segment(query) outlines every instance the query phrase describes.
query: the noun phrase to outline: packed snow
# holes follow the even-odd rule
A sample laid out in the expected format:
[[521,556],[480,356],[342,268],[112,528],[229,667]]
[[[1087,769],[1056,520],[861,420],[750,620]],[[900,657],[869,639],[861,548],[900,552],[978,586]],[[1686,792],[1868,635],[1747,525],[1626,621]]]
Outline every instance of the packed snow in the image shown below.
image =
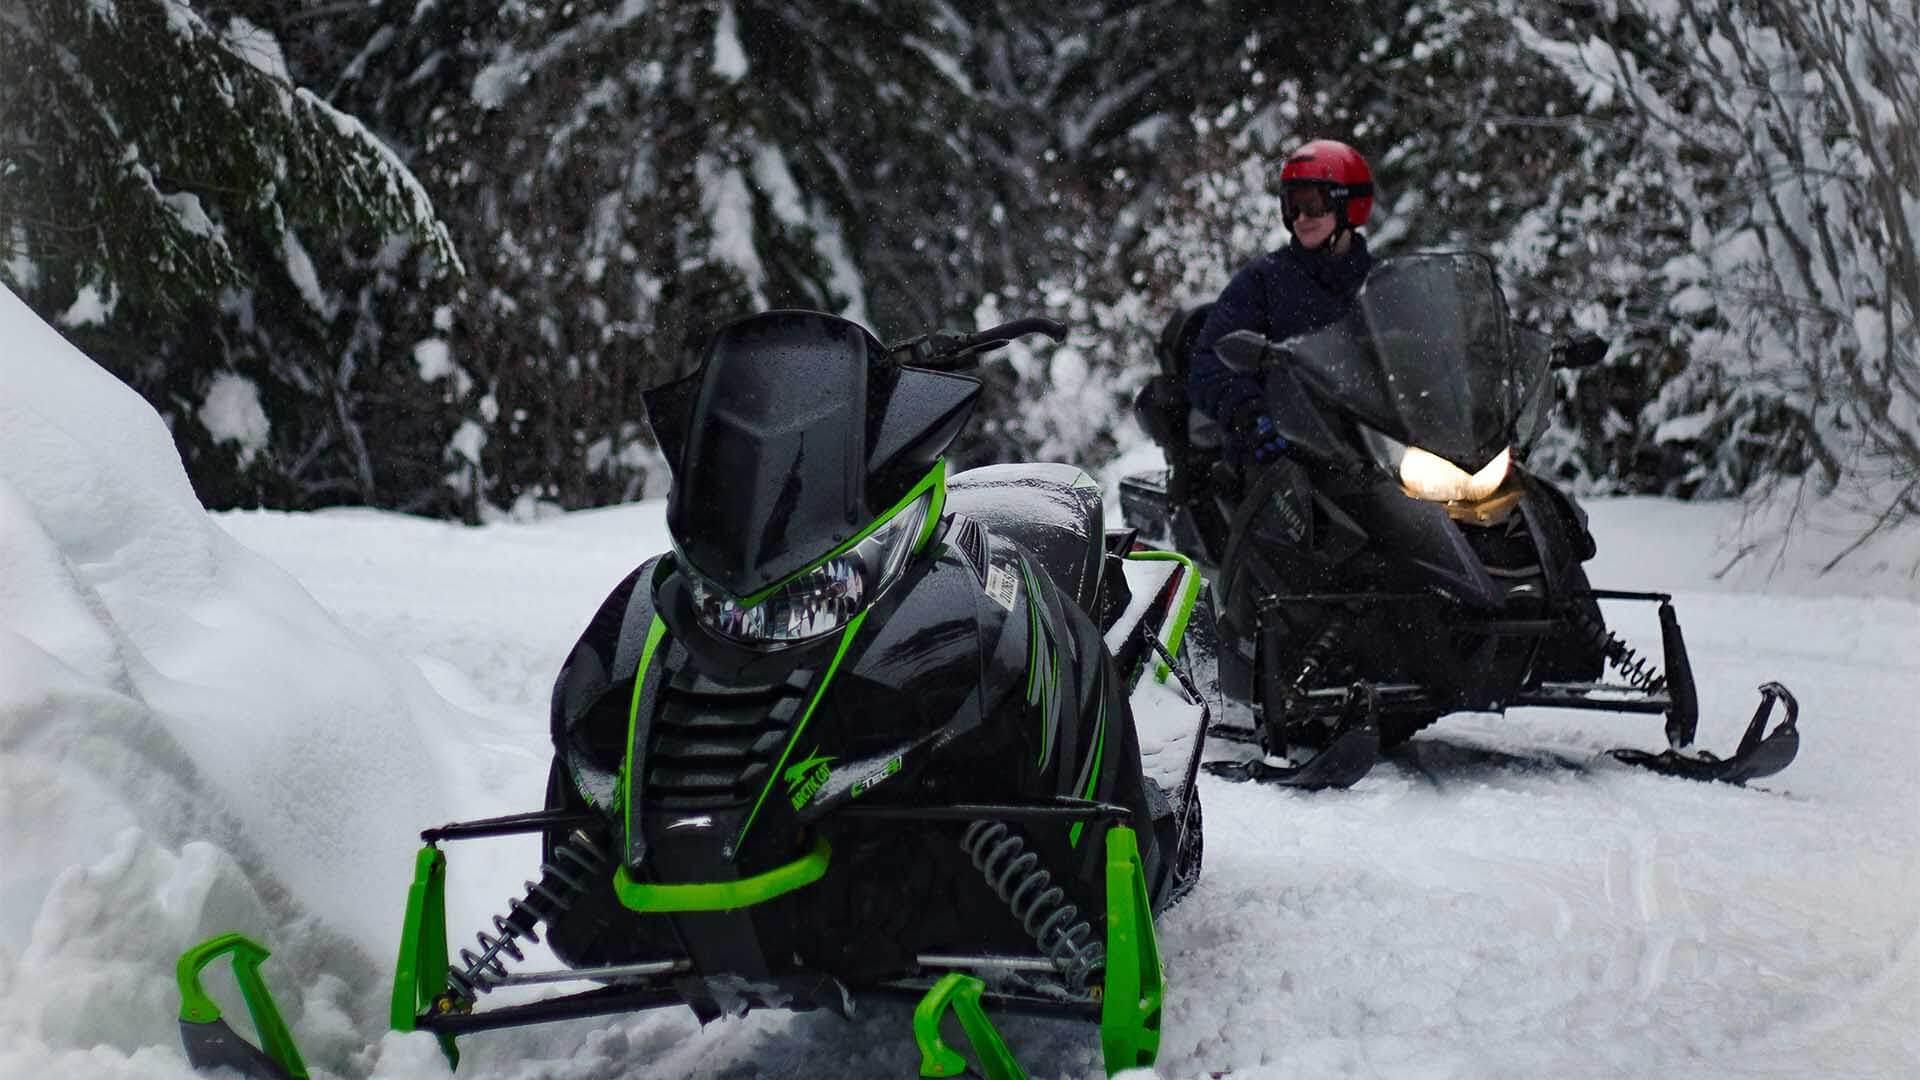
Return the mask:
[[[475,528],[367,511],[207,514],[192,495],[165,426],[144,402],[67,346],[9,293],[0,293],[0,922],[0,1076],[184,1078],[172,963],[185,946],[235,928],[275,950],[264,968],[316,1077],[446,1077],[432,1038],[384,1033],[387,988],[418,829],[438,823],[538,807],[546,774],[548,680],[607,588],[667,541],[659,502]],[[1908,1077],[1920,1068],[1920,535],[1882,535],[1824,576],[1814,571],[1849,535],[1811,520],[1794,546],[1730,554],[1739,508],[1630,498],[1590,505],[1602,553],[1591,567],[1595,584],[1675,591],[1702,687],[1702,746],[1729,749],[1767,678],[1788,682],[1804,704],[1801,760],[1749,790],[1664,779],[1609,762],[1610,745],[1659,746],[1658,720],[1570,714],[1448,718],[1348,792],[1304,794],[1206,781],[1206,869],[1196,892],[1160,923],[1170,991],[1158,1071],[1165,1076],[1483,1076]],[[462,1078],[911,1075],[917,1063],[905,1008],[886,1007],[849,1022],[825,1015],[758,1014],[701,1027],[682,1009],[466,1037]],[[465,941],[532,876],[533,843],[512,839],[450,845],[449,928]],[[1090,1076],[1099,1070],[1094,1032],[1040,1020],[1004,1019],[1001,1030],[1035,1076]],[[1631,641],[1658,648],[1652,617],[1618,613]],[[212,980],[237,1028],[250,1031],[231,985]]]

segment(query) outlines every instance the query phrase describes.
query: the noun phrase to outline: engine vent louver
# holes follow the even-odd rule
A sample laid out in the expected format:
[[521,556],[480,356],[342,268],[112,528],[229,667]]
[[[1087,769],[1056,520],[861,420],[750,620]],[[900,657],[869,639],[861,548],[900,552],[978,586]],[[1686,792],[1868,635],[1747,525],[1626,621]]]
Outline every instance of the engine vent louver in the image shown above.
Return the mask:
[[984,587],[986,581],[991,557],[990,544],[986,530],[972,519],[962,516],[955,516],[953,526],[946,539],[947,544],[965,560]]
[[646,790],[649,803],[665,811],[710,810],[749,805],[762,791],[804,705],[804,693],[812,681],[812,670],[795,670],[784,683],[758,686],[725,685],[698,675],[677,676],[663,691],[663,700],[651,726]]

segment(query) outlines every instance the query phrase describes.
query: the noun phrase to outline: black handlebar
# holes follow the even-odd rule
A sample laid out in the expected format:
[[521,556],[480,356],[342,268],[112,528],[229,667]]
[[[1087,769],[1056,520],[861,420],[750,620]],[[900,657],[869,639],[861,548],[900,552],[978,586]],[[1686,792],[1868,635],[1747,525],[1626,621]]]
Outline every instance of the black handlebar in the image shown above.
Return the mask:
[[937,370],[960,370],[976,366],[981,356],[1019,337],[1035,333],[1044,334],[1057,342],[1064,339],[1068,331],[1066,324],[1045,317],[1031,316],[1014,320],[970,334],[947,331],[936,331],[890,345],[888,350],[897,364]]
[[1031,316],[1013,320],[975,333],[967,339],[970,348],[988,344],[996,345],[1005,343],[1019,337],[1036,333],[1043,334],[1057,342],[1063,341],[1069,331],[1067,325],[1056,320],[1039,316]]

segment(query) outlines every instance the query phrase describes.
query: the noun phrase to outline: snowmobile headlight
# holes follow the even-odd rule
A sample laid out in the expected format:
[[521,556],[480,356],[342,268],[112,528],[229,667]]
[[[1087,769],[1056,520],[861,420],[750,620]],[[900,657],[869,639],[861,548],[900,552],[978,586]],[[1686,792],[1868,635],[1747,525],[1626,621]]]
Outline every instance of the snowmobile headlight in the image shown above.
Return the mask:
[[1380,465],[1395,474],[1408,494],[1422,500],[1447,503],[1472,503],[1487,499],[1498,491],[1507,478],[1512,459],[1510,448],[1503,450],[1478,471],[1470,474],[1446,459],[1418,447],[1408,446],[1378,431],[1361,426],[1362,438]]
[[931,491],[905,507],[854,544],[788,579],[752,602],[735,597],[696,574],[689,575],[696,617],[707,630],[742,642],[780,648],[837,631],[883,593],[899,577],[924,526],[932,498]]
[[1492,496],[1505,481],[1511,462],[1511,449],[1504,449],[1477,472],[1471,474],[1440,457],[1417,447],[1409,447],[1400,463],[1399,476],[1403,487],[1415,497],[1436,502],[1478,502]]

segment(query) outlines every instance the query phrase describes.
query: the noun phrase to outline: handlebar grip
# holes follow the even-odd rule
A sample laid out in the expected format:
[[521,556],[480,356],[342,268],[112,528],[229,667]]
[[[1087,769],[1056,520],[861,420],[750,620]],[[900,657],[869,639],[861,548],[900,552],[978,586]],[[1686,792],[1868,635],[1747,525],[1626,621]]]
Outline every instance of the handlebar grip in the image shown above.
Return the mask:
[[963,339],[962,348],[971,349],[987,343],[1004,343],[1018,337],[1033,333],[1041,333],[1058,342],[1064,339],[1068,332],[1068,327],[1063,322],[1040,316],[1031,316],[1017,319],[980,331]]
[[1018,337],[1033,333],[1045,334],[1056,341],[1063,340],[1069,330],[1065,324],[1049,318],[1035,316],[1021,318],[970,334],[940,330],[889,346],[889,352],[899,364],[934,370],[963,370],[977,366],[981,354],[1003,346]]

